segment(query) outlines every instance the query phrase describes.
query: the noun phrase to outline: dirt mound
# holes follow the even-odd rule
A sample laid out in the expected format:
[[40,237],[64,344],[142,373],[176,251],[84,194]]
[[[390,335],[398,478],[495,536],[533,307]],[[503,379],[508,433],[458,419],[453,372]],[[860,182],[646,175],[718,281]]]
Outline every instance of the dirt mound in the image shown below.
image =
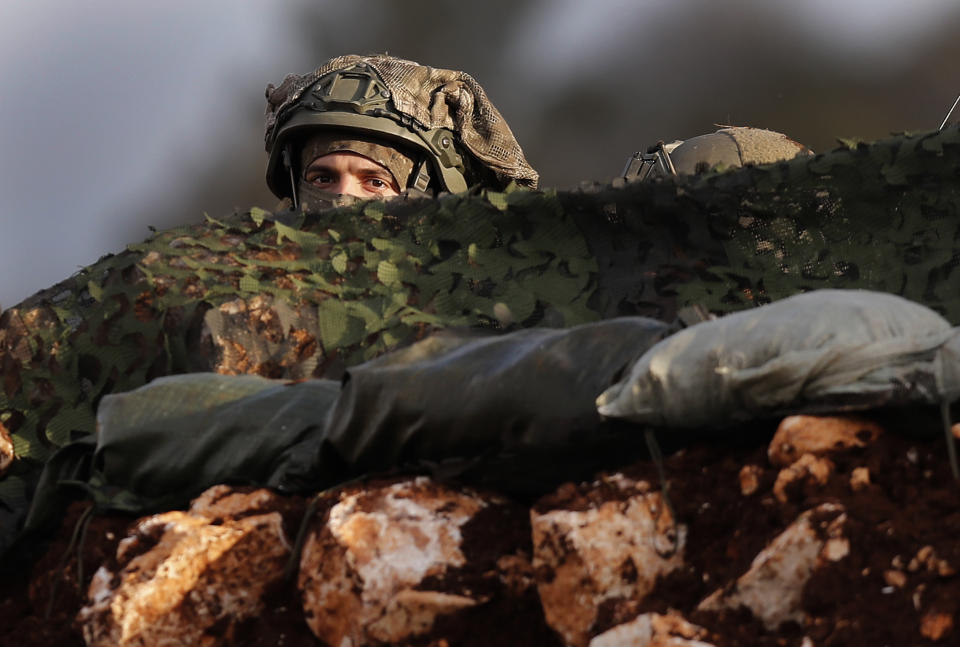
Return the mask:
[[[669,499],[684,537],[682,565],[659,579],[651,592],[639,599],[611,596],[599,606],[587,633],[593,637],[646,613],[675,614],[706,630],[700,639],[718,646],[750,645],[840,646],[948,644],[957,638],[955,623],[960,602],[960,543],[960,485],[951,476],[941,435],[922,441],[895,431],[895,425],[879,418],[887,433],[868,433],[825,454],[806,453],[783,468],[770,460],[772,428],[740,436],[735,443],[702,442],[668,455],[663,464],[669,484]],[[75,619],[97,565],[111,562],[132,518],[94,516],[82,541],[83,567],[67,548],[84,505],[75,504],[41,560],[0,584],[0,645],[83,645]],[[750,602],[748,578],[762,555],[800,521],[804,519],[819,547],[816,562],[797,591],[772,597],[796,596],[798,606],[783,623]],[[414,643],[434,646],[468,638],[471,644],[527,644],[532,635],[546,638],[543,614],[535,605],[525,605],[512,614],[499,612],[497,622],[478,621],[479,613],[447,618]],[[240,645],[278,644],[281,633],[285,645],[321,645],[308,629],[293,587],[267,594],[267,612],[244,626]],[[568,484],[534,504],[534,513],[552,510],[586,510],[624,495],[614,484],[625,479],[659,485],[657,467],[646,459],[592,483]],[[483,523],[486,537],[516,533],[517,515],[487,515]]]

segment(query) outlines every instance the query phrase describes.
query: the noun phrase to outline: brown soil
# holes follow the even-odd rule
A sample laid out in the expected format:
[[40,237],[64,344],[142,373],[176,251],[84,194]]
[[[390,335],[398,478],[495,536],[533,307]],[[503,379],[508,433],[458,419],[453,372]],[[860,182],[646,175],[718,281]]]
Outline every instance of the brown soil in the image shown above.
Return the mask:
[[[960,485],[951,476],[941,436],[922,441],[889,432],[872,445],[830,456],[837,468],[825,486],[801,484],[788,490],[788,501],[780,504],[771,493],[778,470],[768,464],[765,451],[772,429],[737,445],[702,442],[668,456],[665,462],[670,497],[680,521],[689,526],[685,568],[664,579],[639,608],[639,612],[677,610],[693,622],[707,628],[715,645],[800,646],[806,636],[820,646],[931,645],[958,644],[960,630],[953,626],[960,604],[960,505]],[[845,507],[851,554],[817,571],[804,589],[803,604],[810,621],[804,626],[788,624],[770,632],[745,609],[725,614],[696,611],[696,603],[746,570],[757,553],[803,511],[828,501]],[[111,558],[131,519],[120,517],[93,517],[83,547],[83,586],[77,586],[77,560],[71,557],[61,569],[60,562],[83,506],[75,503],[45,555],[32,568],[0,581],[0,646],[83,645],[82,638],[73,620],[95,566]],[[507,600],[481,618],[462,617],[460,623],[442,624],[419,644],[485,644],[560,644],[546,633],[535,597]],[[285,589],[272,593],[266,612],[237,631],[241,645],[279,644],[292,645],[320,645],[306,629],[295,591]],[[530,529],[526,518],[507,505],[502,519],[482,519],[467,536],[473,543],[465,549],[487,569],[497,552],[524,550],[528,540],[519,536]],[[542,503],[575,508],[605,494],[584,486],[567,486]],[[746,464],[756,465],[760,487],[751,495],[741,494],[739,472]],[[620,605],[602,609],[594,630],[598,632],[629,619],[617,616]],[[655,466],[647,460],[627,468],[627,474],[658,483]],[[868,467],[871,484],[855,493],[849,484],[854,467]],[[43,615],[58,583],[50,618]],[[464,583],[476,575],[463,572]]]
[[[942,435],[921,441],[890,432],[871,446],[830,455],[837,468],[825,486],[807,483],[788,489],[788,502],[780,504],[770,492],[779,469],[768,465],[765,444],[737,448],[697,445],[674,454],[665,461],[671,499],[681,522],[689,525],[685,568],[662,580],[640,608],[640,612],[676,609],[691,621],[709,629],[716,647],[800,645],[806,635],[817,647],[958,644],[960,628],[952,628],[960,602],[960,542],[960,484],[951,476]],[[842,504],[850,521],[844,524],[851,548],[850,555],[816,571],[803,591],[803,607],[810,620],[804,627],[788,624],[771,633],[745,609],[724,615],[695,610],[699,600],[745,572],[758,552],[802,512],[828,502]],[[739,472],[747,464],[760,467],[760,487],[749,497],[740,493]],[[868,467],[871,483],[856,493],[850,485],[853,468]],[[637,464],[626,473],[656,482],[656,472],[648,462]],[[625,619],[606,617],[595,629],[603,630]]]
[[107,563],[114,558],[117,544],[127,533],[127,528],[133,520],[129,517],[117,516],[93,516],[87,528],[82,546],[82,559],[78,561],[76,547],[68,551],[73,533],[89,503],[74,503],[69,508],[58,532],[43,555],[31,569],[27,564],[21,572],[6,572],[0,583],[0,647],[69,646],[85,644],[79,629],[74,623],[74,617],[82,605],[90,580],[100,564]]

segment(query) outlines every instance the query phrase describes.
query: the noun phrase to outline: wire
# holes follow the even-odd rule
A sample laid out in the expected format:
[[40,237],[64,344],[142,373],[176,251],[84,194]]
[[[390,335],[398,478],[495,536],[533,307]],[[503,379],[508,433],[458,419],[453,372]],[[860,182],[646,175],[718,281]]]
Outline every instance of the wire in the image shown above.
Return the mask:
[[942,130],[946,124],[952,113],[957,106],[960,101],[960,96],[959,94],[954,103],[948,112],[946,116],[938,129],[938,131]]

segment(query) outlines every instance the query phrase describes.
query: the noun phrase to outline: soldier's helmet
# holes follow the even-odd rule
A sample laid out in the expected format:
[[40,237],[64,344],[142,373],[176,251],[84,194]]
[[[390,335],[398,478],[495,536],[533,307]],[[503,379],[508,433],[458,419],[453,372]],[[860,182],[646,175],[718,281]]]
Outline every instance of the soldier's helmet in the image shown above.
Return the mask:
[[651,147],[645,153],[637,152],[629,159],[622,175],[629,180],[642,180],[660,176],[701,173],[710,170],[742,167],[747,164],[764,164],[793,159],[797,156],[813,154],[811,150],[779,132],[751,127],[726,127],[715,132],[665,144],[661,142]]
[[434,192],[461,192],[476,184],[500,188],[512,181],[532,189],[537,187],[538,174],[528,163],[510,128],[476,81],[464,72],[434,68],[386,55],[363,56],[349,55],[332,59],[313,72],[303,75],[288,75],[279,86],[268,85],[265,142],[269,156],[266,175],[269,188],[279,197],[293,197],[302,172],[299,151],[306,138],[329,132],[331,142],[353,140],[397,150],[413,164],[403,170],[405,178],[397,178],[402,187]]

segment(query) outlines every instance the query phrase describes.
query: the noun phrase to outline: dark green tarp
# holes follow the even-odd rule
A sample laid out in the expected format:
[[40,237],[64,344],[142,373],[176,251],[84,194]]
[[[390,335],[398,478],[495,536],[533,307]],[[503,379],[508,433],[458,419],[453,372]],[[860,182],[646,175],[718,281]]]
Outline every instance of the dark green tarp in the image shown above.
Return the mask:
[[209,373],[164,377],[131,392],[105,397],[99,409],[96,441],[85,439],[61,449],[47,464],[26,525],[31,532],[46,529],[69,496],[84,491],[100,509],[141,513],[183,505],[206,488],[219,483],[266,485],[287,492],[311,492],[366,474],[398,469],[437,470],[508,491],[544,492],[562,479],[584,477],[611,460],[625,461],[643,443],[615,423],[604,422],[595,409],[595,396],[615,381],[631,360],[668,334],[671,327],[650,318],[618,318],[563,330],[533,329],[497,336],[442,334],[349,370],[343,381],[313,380],[291,383],[252,376],[225,376]]

